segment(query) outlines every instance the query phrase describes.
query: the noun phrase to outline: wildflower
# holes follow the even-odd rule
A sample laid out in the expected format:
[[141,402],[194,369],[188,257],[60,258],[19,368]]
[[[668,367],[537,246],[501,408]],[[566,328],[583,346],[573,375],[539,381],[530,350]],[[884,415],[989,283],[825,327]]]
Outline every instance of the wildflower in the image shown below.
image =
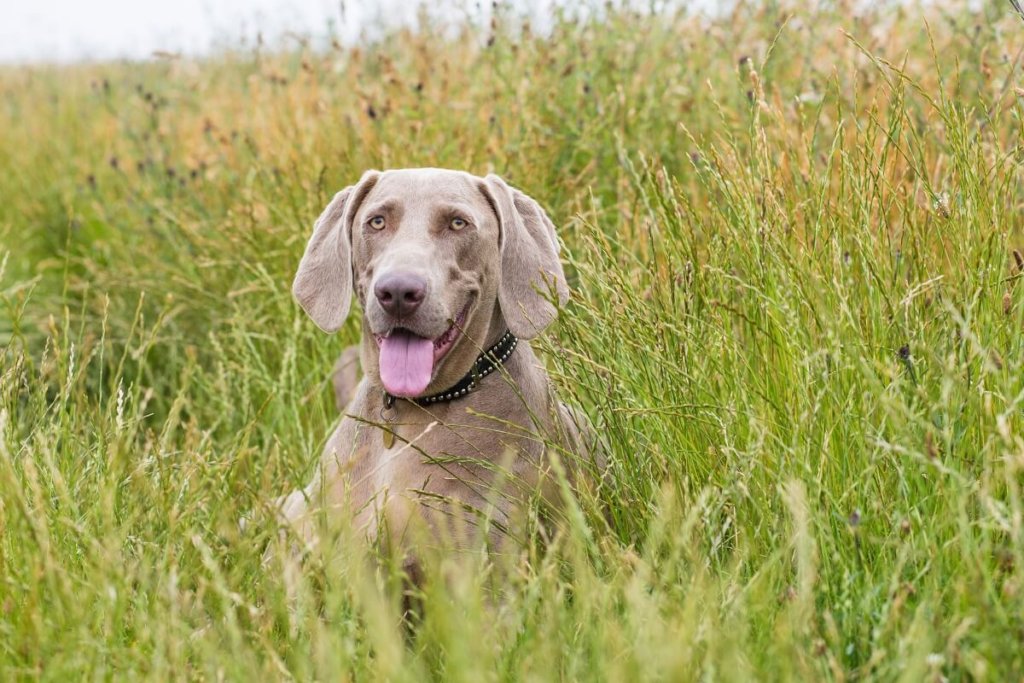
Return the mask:
[[821,103],[823,97],[821,93],[811,90],[810,91],[806,91],[798,95],[796,99],[801,104],[809,104],[813,105]]

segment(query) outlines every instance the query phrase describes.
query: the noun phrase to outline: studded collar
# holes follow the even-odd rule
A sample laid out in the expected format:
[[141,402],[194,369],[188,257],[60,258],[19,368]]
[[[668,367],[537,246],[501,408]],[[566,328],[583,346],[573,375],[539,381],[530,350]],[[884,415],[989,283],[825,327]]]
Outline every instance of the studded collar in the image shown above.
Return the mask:
[[[508,359],[517,346],[518,338],[508,329],[503,336],[492,346],[478,356],[470,370],[459,382],[445,390],[432,395],[414,398],[404,399],[421,406],[427,406],[463,398],[478,388],[479,380],[495,371],[498,367]],[[384,409],[387,410],[393,407],[398,397],[384,391]]]

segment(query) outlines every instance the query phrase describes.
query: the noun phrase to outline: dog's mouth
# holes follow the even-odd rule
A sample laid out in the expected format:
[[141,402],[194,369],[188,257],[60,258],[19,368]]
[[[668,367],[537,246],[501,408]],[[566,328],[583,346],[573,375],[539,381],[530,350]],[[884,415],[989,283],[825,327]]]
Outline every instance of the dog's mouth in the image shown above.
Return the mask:
[[468,301],[446,330],[434,339],[422,337],[403,327],[395,327],[385,335],[374,335],[379,349],[379,363],[380,377],[386,391],[397,397],[416,397],[423,393],[429,385],[441,360],[448,354],[460,337],[472,303]]

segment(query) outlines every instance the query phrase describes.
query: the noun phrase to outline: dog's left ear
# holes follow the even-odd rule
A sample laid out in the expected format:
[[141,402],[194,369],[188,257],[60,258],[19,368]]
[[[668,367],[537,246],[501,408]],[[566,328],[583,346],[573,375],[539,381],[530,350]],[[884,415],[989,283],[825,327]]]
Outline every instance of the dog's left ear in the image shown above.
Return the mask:
[[569,296],[568,286],[559,258],[559,247],[553,223],[536,201],[518,190],[512,188],[496,175],[490,174],[484,179],[483,188],[497,215],[500,231],[501,269],[498,292],[499,304],[509,328],[517,337],[528,339],[538,336],[556,317],[557,309],[550,299],[555,298],[560,304],[565,304]]
[[350,309],[352,294],[351,249],[351,224],[361,203],[376,183],[380,175],[378,171],[366,171],[356,185],[345,188],[336,194],[317,220],[294,279],[292,289],[294,297],[318,326],[326,332],[336,332],[344,322]]

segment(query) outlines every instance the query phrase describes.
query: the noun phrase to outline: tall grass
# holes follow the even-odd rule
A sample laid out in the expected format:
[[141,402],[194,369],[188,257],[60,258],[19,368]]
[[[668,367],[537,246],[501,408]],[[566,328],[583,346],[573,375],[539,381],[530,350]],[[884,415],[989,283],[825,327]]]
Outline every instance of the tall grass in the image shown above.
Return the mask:
[[[506,680],[1017,679],[1024,675],[1024,287],[1020,145],[1024,24],[1001,3],[928,6],[770,2],[705,19],[671,8],[652,15],[610,8],[586,22],[564,16],[542,35],[500,6],[491,27],[425,27],[358,48],[236,51],[201,60],[4,69],[0,81],[0,678]],[[575,296],[540,345],[562,396],[583,408],[608,444],[611,475],[598,501],[580,500],[554,540],[525,549],[511,579],[495,584],[488,558],[444,558],[424,589],[424,622],[411,632],[400,623],[400,580],[387,563],[370,562],[356,530],[345,529],[306,563],[261,557],[275,530],[269,501],[307,480],[336,416],[327,377],[338,351],[358,337],[357,320],[332,339],[320,334],[290,299],[289,283],[314,218],[333,192],[367,169],[423,165],[498,172],[542,202],[560,227]]]

